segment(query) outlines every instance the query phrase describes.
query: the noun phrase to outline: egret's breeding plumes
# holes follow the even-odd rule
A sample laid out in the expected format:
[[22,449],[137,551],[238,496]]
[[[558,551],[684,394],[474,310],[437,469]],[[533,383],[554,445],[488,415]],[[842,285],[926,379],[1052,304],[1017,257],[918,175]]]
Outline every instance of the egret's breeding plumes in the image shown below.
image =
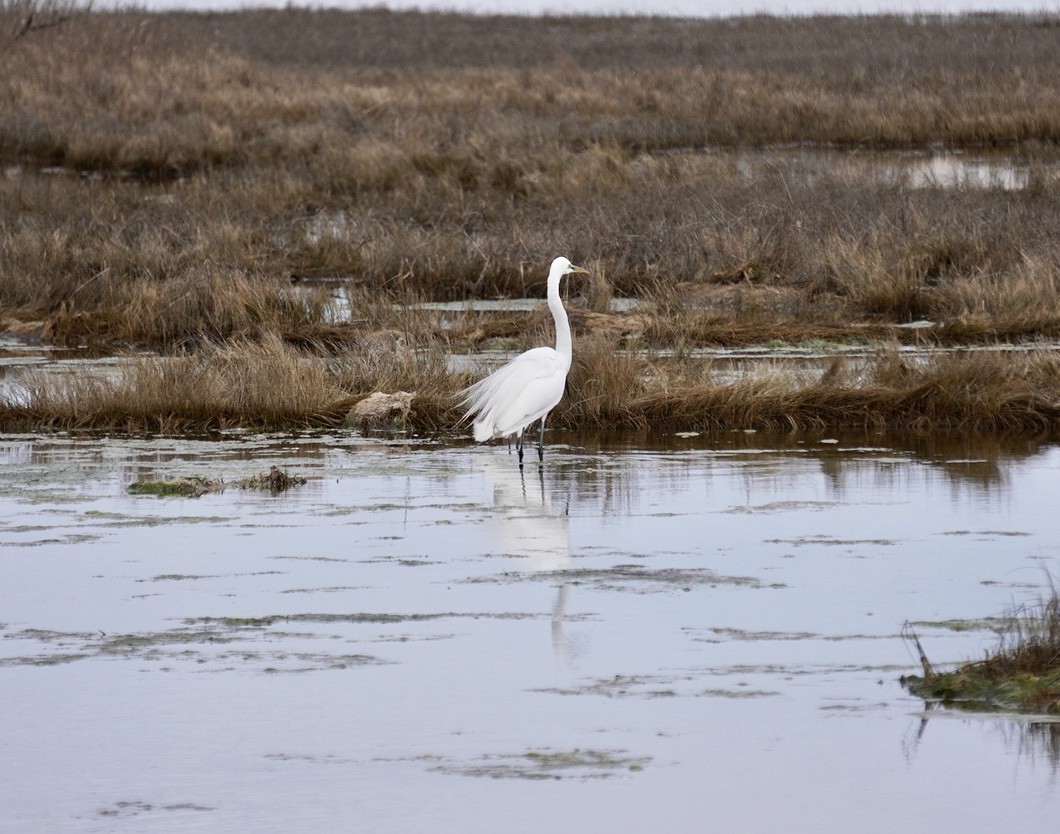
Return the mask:
[[523,462],[523,434],[525,429],[536,421],[540,420],[540,434],[538,448],[539,461],[543,461],[543,448],[545,417],[561,400],[572,360],[572,338],[568,317],[560,299],[559,288],[561,278],[572,273],[589,274],[586,269],[573,265],[566,257],[558,257],[552,263],[547,282],[547,302],[556,326],[556,346],[535,348],[524,352],[502,367],[465,390],[463,402],[468,408],[465,419],[473,417],[473,435],[478,442],[515,435],[520,467]]

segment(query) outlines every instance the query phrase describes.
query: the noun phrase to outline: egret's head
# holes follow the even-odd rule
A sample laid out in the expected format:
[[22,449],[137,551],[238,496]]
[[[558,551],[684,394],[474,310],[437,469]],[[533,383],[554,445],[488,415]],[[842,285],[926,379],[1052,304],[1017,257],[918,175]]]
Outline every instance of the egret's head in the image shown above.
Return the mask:
[[550,270],[550,274],[561,276],[571,274],[589,274],[587,270],[573,264],[565,257],[560,257],[556,258],[552,263]]

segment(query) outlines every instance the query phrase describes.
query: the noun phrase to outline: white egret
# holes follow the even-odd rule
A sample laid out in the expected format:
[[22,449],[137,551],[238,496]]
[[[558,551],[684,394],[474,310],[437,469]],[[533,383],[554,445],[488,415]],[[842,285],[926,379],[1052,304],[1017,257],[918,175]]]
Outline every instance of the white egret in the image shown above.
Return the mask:
[[544,419],[562,398],[572,360],[572,337],[568,318],[559,295],[560,279],[571,273],[589,274],[586,269],[573,265],[566,257],[558,257],[552,263],[547,282],[547,302],[555,323],[556,333],[556,347],[536,347],[521,354],[488,376],[464,390],[463,402],[468,408],[465,419],[473,418],[473,435],[477,442],[515,435],[520,467],[523,462],[523,432],[529,426],[540,419],[540,434],[538,446],[539,461],[543,461]]

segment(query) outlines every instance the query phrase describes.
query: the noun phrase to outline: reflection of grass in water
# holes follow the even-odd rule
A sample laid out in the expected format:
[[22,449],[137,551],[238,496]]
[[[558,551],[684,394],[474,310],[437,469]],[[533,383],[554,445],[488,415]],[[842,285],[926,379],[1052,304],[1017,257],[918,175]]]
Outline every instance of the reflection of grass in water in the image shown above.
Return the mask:
[[679,694],[672,686],[678,679],[659,676],[639,675],[614,675],[616,676],[592,680],[579,687],[571,688],[551,688],[540,691],[566,695],[581,695],[585,694],[598,695],[612,698],[632,696],[646,698],[662,698],[675,697]]
[[[96,541],[102,538],[100,535],[88,533],[68,533],[64,535],[56,536],[29,541],[15,542],[3,542],[0,546],[13,547],[36,547],[50,545],[78,544],[87,542]],[[51,528],[41,528],[44,529],[53,529]]]
[[285,575],[284,571],[259,571],[255,572],[250,572],[230,574],[216,574],[196,575],[174,574],[164,574],[158,575],[148,578],[134,580],[138,583],[173,581],[179,581],[213,579],[254,576],[264,576]]
[[757,588],[783,588],[783,583],[765,583],[755,577],[722,575],[707,569],[687,569],[673,568],[651,569],[635,565],[619,565],[611,568],[583,568],[538,572],[506,572],[498,575],[472,578],[466,581],[473,583],[500,583],[524,581],[546,581],[552,583],[578,585],[588,585],[600,590],[623,590],[643,593],[676,590],[688,591],[697,586],[714,587],[724,585]]
[[987,530],[976,531],[968,530],[954,530],[942,533],[942,535],[955,536],[973,536],[971,535],[994,537],[998,536],[1013,537],[1023,537],[1030,536],[1031,533],[1023,531]]
[[63,654],[15,657],[11,658],[0,659],[0,667],[5,666],[47,666],[60,665],[84,659],[91,655],[81,653],[73,653],[69,654]]
[[76,645],[78,650],[1,659],[0,665],[15,666],[32,666],[55,665],[81,660],[106,656],[159,657],[161,647],[180,645],[196,645],[225,643],[243,639],[237,636],[227,636],[212,630],[176,630],[164,632],[108,635],[101,632],[64,632],[42,629],[27,629],[17,633],[4,636],[14,639],[34,640],[62,650]]
[[[387,662],[369,655],[274,651],[264,652],[248,648],[207,654],[196,650],[197,646],[213,646],[247,641],[247,636],[236,631],[227,633],[213,629],[178,629],[167,631],[108,635],[79,632],[75,633],[30,629],[6,637],[38,641],[51,644],[56,648],[68,648],[73,642],[78,645],[78,651],[13,657],[0,660],[0,666],[37,666],[56,665],[94,658],[115,657],[155,660],[174,658],[202,663],[208,660],[243,664],[269,662],[264,672],[294,672],[345,669],[357,666],[374,665]],[[279,640],[297,637],[312,638],[318,635],[295,635],[281,633],[269,635]]]
[[281,655],[280,659],[300,662],[309,665],[285,668],[281,668],[274,666],[268,666],[261,670],[268,674],[287,673],[294,673],[327,670],[341,670],[356,667],[383,664],[387,662],[371,656],[358,654],[346,655],[330,655],[319,653],[299,653],[290,655]]
[[111,528],[150,527],[172,525],[183,525],[230,522],[234,518],[226,516],[174,516],[170,517],[153,515],[135,516],[123,516],[119,514],[112,514],[106,521],[92,522],[93,527]]
[[270,760],[282,762],[306,762],[319,764],[344,765],[357,764],[356,760],[348,758],[339,757],[332,754],[318,755],[299,753],[282,753],[268,753],[263,756],[266,760]]
[[141,801],[120,801],[98,811],[98,816],[106,818],[125,818],[158,811],[171,812],[196,811],[210,811],[214,808],[187,802],[176,803],[164,805],[157,805]]
[[741,684],[735,689],[713,688],[686,693],[680,692],[680,685],[694,681],[697,676],[691,675],[666,677],[655,675],[615,675],[615,676],[590,680],[581,686],[572,688],[550,688],[537,691],[563,695],[594,695],[612,698],[622,698],[631,697],[651,699],[681,697],[686,694],[701,697],[751,698],[774,696],[778,692],[743,688]]
[[811,545],[838,546],[844,546],[849,547],[869,545],[878,546],[896,546],[897,541],[889,539],[841,539],[823,535],[816,536],[805,536],[794,539],[767,539],[764,543],[773,544],[784,544],[796,547]]
[[740,629],[719,627],[709,629],[713,634],[733,640],[750,641],[801,640],[808,639],[818,639],[820,635],[808,632],[784,632],[748,631]]
[[946,630],[957,632],[982,631],[992,630],[997,631],[1005,627],[1009,621],[1006,617],[986,617],[977,619],[953,619],[930,621],[913,621],[908,624],[913,627]]
[[698,694],[702,697],[712,697],[733,698],[737,699],[767,697],[779,695],[778,691],[742,689],[738,690],[724,689],[707,689]]
[[[754,642],[763,641],[781,641],[814,640],[829,642],[837,642],[855,640],[868,640],[891,639],[896,635],[888,634],[850,634],[828,635],[812,632],[790,632],[756,631],[722,627],[713,627],[705,630],[711,636],[692,636],[694,640],[701,642],[720,642],[724,639]],[[686,631],[695,631],[690,629]]]
[[1007,736],[1006,740],[1010,749],[1014,748],[1034,759],[1041,759],[1048,763],[1054,771],[1060,769],[1060,722],[1054,720],[1040,721],[1002,722],[997,726]]
[[257,629],[266,628],[277,623],[301,622],[320,623],[350,623],[387,624],[432,621],[446,619],[490,619],[507,620],[540,619],[547,615],[512,612],[502,613],[459,612],[401,614],[391,613],[374,613],[358,612],[345,614],[333,613],[313,613],[274,615],[248,618],[230,617],[203,617],[186,619],[185,623],[190,624],[218,625],[233,629]]
[[585,750],[577,748],[561,751],[546,748],[529,750],[521,754],[486,755],[473,762],[467,763],[442,762],[431,767],[431,771],[468,776],[538,780],[571,778],[582,779],[598,779],[609,778],[624,772],[639,772],[651,761],[651,757],[636,757],[623,750]]
[[[548,618],[548,614],[511,612],[507,613],[445,612],[410,614],[382,613],[308,613],[247,618],[229,617],[202,617],[183,620],[186,627],[154,632],[107,634],[100,632],[64,632],[42,629],[29,629],[3,635],[7,639],[34,641],[48,645],[49,652],[0,659],[0,666],[40,666],[103,658],[123,658],[153,661],[173,660],[183,662],[222,664],[226,668],[250,666],[269,673],[344,669],[388,662],[374,656],[359,654],[340,655],[326,652],[291,652],[280,649],[261,650],[248,644],[259,637],[272,645],[288,645],[292,640],[321,639],[323,635],[312,633],[295,634],[271,628],[278,624],[304,623],[321,625],[348,624],[391,625],[457,619],[523,620]],[[449,635],[390,635],[382,637],[372,634],[372,642],[447,639]],[[202,577],[175,575],[155,577],[153,581],[198,579]],[[232,643],[243,644],[233,650],[221,651],[217,647]]]
[[121,634],[103,637],[97,645],[98,654],[136,654],[159,647],[177,645],[227,643],[242,639],[236,636],[224,635],[212,630],[174,630],[162,632]]
[[779,512],[799,512],[813,510],[824,510],[834,508],[838,502],[814,501],[775,501],[768,503],[750,506],[733,506],[723,511],[732,514],[759,514]]

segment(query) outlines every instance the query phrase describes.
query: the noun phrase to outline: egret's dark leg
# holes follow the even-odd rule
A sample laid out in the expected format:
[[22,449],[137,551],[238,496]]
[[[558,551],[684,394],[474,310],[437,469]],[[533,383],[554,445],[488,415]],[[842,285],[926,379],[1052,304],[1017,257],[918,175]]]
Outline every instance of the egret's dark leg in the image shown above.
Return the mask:
[[543,448],[545,428],[545,416],[543,416],[540,421],[540,430],[538,448],[539,462],[543,462]]
[[516,446],[518,454],[518,458],[520,467],[524,466],[523,465],[523,430],[520,430],[517,435]]

